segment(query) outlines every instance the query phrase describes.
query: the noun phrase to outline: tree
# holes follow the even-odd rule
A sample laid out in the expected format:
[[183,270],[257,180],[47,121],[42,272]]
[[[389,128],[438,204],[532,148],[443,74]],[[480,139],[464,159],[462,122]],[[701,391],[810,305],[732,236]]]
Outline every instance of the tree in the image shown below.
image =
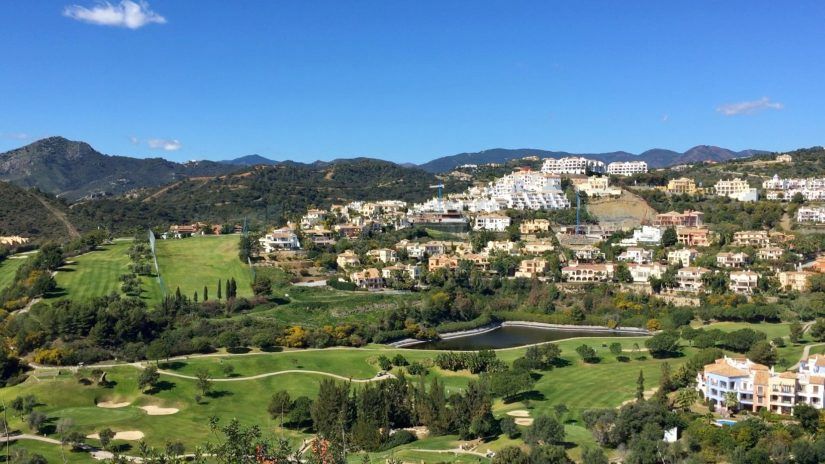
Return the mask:
[[529,457],[521,448],[514,446],[510,446],[502,449],[495,455],[492,461],[492,464],[531,464],[531,461]]
[[154,387],[157,383],[159,379],[159,373],[157,367],[153,365],[149,365],[144,369],[140,373],[138,379],[138,386],[141,391],[145,391],[147,387],[155,388]]
[[558,403],[553,406],[553,409],[557,419],[562,423],[564,423],[564,416],[568,411],[569,413],[569,408],[563,403]]
[[252,286],[253,293],[256,295],[270,295],[272,292],[272,284],[270,279],[265,276],[257,275],[254,282]]
[[513,439],[517,437],[520,433],[515,421],[512,417],[506,417],[500,420],[499,426],[502,432],[510,438]]
[[695,403],[698,398],[698,394],[696,390],[689,386],[678,390],[676,397],[676,403],[679,408],[685,411],[690,410],[690,407]]
[[815,323],[811,326],[809,331],[812,338],[816,341],[820,342],[825,341],[825,319],[817,319]]
[[196,384],[197,388],[201,391],[204,396],[208,395],[211,389],[212,384],[210,375],[207,369],[199,369],[196,373]]
[[204,302],[208,301],[208,287],[205,285],[204,284],[203,291],[203,300]]
[[582,456],[582,464],[609,464],[609,460],[601,447],[588,447],[583,450]]
[[111,443],[116,433],[109,428],[105,428],[98,433],[99,439],[101,446],[104,450],[108,450]]
[[589,363],[593,363],[598,361],[598,357],[596,351],[588,345],[583,344],[576,348],[576,352],[580,355],[584,362]]
[[268,411],[271,417],[274,418],[280,417],[281,425],[283,428],[284,420],[284,415],[289,413],[292,407],[292,401],[288,392],[284,390],[279,390],[273,394],[268,407]]
[[793,407],[793,417],[799,421],[803,429],[812,434],[816,434],[819,427],[820,415],[818,410],[812,406],[804,403],[800,403]]
[[739,406],[739,402],[738,393],[733,391],[727,391],[724,397],[724,402],[725,406],[728,411],[733,411],[737,410]]
[[222,299],[222,286],[221,279],[218,280],[217,289],[217,299],[220,300]]
[[33,411],[28,414],[26,421],[29,428],[34,432],[42,432],[42,428],[45,424],[47,418],[45,414],[39,411]]
[[614,342],[609,345],[609,351],[614,355],[621,355],[623,350],[622,344],[618,342]]
[[301,396],[294,400],[289,415],[289,424],[292,426],[300,427],[311,423],[312,419],[311,413],[312,405],[312,401],[309,397]]
[[19,396],[14,398],[10,403],[10,407],[21,419],[25,416],[31,413],[38,402],[34,395],[29,394],[27,395]]
[[615,266],[614,276],[617,282],[622,283],[628,283],[633,282],[633,278],[625,262],[620,262]]
[[639,374],[637,378],[636,395],[635,397],[637,401],[642,401],[644,398],[644,393],[645,389],[644,384],[644,377],[643,372],[640,368]]
[[803,327],[799,322],[794,322],[790,324],[789,329],[790,332],[789,337],[790,341],[795,344],[801,340],[803,333]]
[[671,356],[679,351],[679,334],[675,331],[666,331],[657,334],[645,341],[645,345],[653,357],[664,357]]
[[777,360],[777,353],[775,348],[771,344],[771,343],[765,340],[755,342],[746,354],[747,358],[755,362],[769,366],[771,366],[775,364]]
[[491,372],[484,375],[489,384],[491,392],[496,396],[502,397],[506,401],[514,397],[524,391],[531,389],[534,385],[535,381],[528,371],[509,369],[508,370]]
[[663,247],[670,247],[676,245],[678,238],[676,229],[672,227],[668,227],[662,234],[661,243]]
[[61,443],[65,445],[69,442],[70,435],[74,428],[74,423],[73,419],[67,417],[59,419],[56,425],[56,434],[60,437]]
[[381,370],[385,371],[389,371],[392,367],[392,362],[388,357],[384,355],[380,355],[377,360],[378,363]]
[[545,445],[562,443],[564,441],[565,433],[563,425],[557,420],[550,416],[540,416],[535,418],[533,423],[527,430],[524,436],[525,442],[532,445],[544,444]]

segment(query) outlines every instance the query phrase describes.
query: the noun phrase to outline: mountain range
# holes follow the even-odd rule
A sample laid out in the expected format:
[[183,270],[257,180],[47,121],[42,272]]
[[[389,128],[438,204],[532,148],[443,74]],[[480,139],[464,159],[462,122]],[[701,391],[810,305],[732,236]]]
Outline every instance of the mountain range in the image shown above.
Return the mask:
[[736,158],[748,157],[769,152],[761,150],[752,150],[734,151],[724,148],[706,145],[700,145],[683,152],[664,149],[651,149],[639,154],[635,154],[623,151],[600,153],[572,153],[560,151],[550,151],[535,149],[507,149],[499,148],[469,153],[464,153],[438,158],[418,166],[426,171],[436,173],[447,172],[465,164],[503,163],[515,159],[531,156],[537,156],[541,158],[558,158],[570,156],[581,156],[592,159],[596,159],[607,163],[619,161],[646,161],[649,168],[661,168],[670,166],[708,161],[721,162]]
[[[257,154],[221,161],[202,161],[178,163],[159,158],[143,159],[102,154],[84,142],[68,140],[62,137],[49,137],[0,155],[0,181],[6,181],[25,188],[35,188],[72,202],[84,199],[119,196],[126,193],[161,187],[189,178],[215,177],[246,170],[254,166],[290,166],[321,169],[370,158],[342,159],[304,163],[289,161],[276,161]],[[767,152],[756,150],[735,151],[713,146],[701,145],[681,153],[663,149],[652,149],[637,155],[623,151],[591,154],[581,154],[533,149],[494,149],[441,157],[417,166],[409,163],[398,164],[377,160],[372,160],[399,168],[398,176],[417,176],[416,172],[441,173],[450,171],[463,164],[501,163],[527,156],[537,156],[541,158],[556,158],[566,156],[582,156],[607,161],[645,160],[651,168],[665,167],[678,164],[711,161],[718,162]]]

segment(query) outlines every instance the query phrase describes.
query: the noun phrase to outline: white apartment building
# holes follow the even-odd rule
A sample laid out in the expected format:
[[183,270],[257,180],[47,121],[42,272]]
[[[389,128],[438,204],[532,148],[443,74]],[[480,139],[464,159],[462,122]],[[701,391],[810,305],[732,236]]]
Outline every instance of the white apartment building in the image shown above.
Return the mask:
[[768,232],[763,230],[751,230],[749,231],[739,231],[734,233],[733,238],[733,244],[739,246],[751,246],[759,248],[767,246],[770,244],[770,240]]
[[301,248],[299,240],[296,234],[291,229],[284,227],[285,228],[276,229],[269,233],[259,239],[259,243],[263,249],[265,253],[270,253],[281,250],[297,250]]
[[809,207],[803,206],[798,209],[796,218],[797,222],[804,223],[825,223],[825,207]]
[[759,274],[755,272],[747,270],[742,271],[732,271],[729,276],[730,281],[729,285],[729,289],[734,292],[740,294],[753,294],[758,287]]
[[648,172],[648,166],[646,162],[642,161],[626,161],[624,162],[613,162],[608,164],[606,171],[608,174],[620,176],[631,176],[635,174],[646,173]]
[[724,357],[706,366],[697,375],[696,389],[715,405],[724,405],[728,392],[736,393],[741,408],[755,412],[764,409],[775,413],[788,415],[792,414],[795,405],[804,403],[821,410],[825,401],[825,355],[816,354],[800,361],[796,371],[777,373],[773,368],[755,363],[743,357]]
[[652,261],[653,257],[653,252],[649,250],[639,247],[629,247],[622,253],[617,257],[618,260],[623,261],[631,262],[639,264],[643,264]]
[[667,258],[668,260],[668,264],[671,265],[679,264],[683,267],[689,267],[695,260],[698,256],[697,250],[689,248],[685,248],[683,249],[675,250],[668,252]]
[[575,256],[577,260],[584,261],[593,261],[605,258],[605,254],[597,248],[592,246],[584,246],[575,250]]
[[790,178],[784,179],[775,174],[771,179],[764,181],[762,185],[767,192],[766,197],[769,200],[790,201],[798,192],[806,201],[818,201],[825,200],[825,178]]
[[619,244],[623,246],[652,245],[660,245],[663,231],[660,228],[651,226],[643,226],[640,228],[634,230],[632,237],[621,240]]
[[321,223],[325,218],[327,214],[327,211],[318,209],[309,209],[306,214],[302,217],[301,222],[301,229],[308,229],[313,228]]
[[474,230],[485,230],[499,232],[504,232],[511,223],[511,218],[505,215],[492,213],[488,214],[480,214],[475,217]]
[[420,266],[414,265],[395,264],[391,266],[387,266],[381,269],[382,276],[385,280],[393,278],[397,274],[404,275],[412,280],[418,280],[421,276],[422,271]]
[[507,240],[505,241],[488,241],[487,245],[485,246],[484,250],[487,254],[498,252],[504,252],[512,255],[517,254],[518,250],[518,244]]
[[781,289],[790,290],[801,292],[804,292],[810,289],[809,279],[816,273],[805,271],[789,271],[787,272],[780,272],[778,275]]
[[520,192],[507,194],[496,197],[496,199],[503,203],[506,208],[524,210],[547,210],[564,209],[570,207],[570,203],[566,196],[561,192],[537,192],[524,191]]
[[737,178],[730,180],[720,180],[715,184],[714,189],[717,196],[725,196],[740,201],[747,202],[756,201],[758,198],[757,190],[750,187],[747,181],[739,178]]
[[581,157],[564,157],[566,158],[556,159],[549,158],[544,161],[541,171],[545,173],[555,174],[559,175],[564,174],[574,174],[583,175],[591,173],[595,173],[600,174],[605,172],[605,165],[602,161],[592,160]]

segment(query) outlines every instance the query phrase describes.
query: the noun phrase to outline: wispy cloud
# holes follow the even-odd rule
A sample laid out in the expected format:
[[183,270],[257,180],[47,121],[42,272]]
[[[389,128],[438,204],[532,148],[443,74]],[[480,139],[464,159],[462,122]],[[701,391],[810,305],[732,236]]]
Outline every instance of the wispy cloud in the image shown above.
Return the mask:
[[1,135],[5,138],[13,140],[23,141],[32,139],[32,138],[29,134],[21,132],[7,132],[9,133],[4,133]]
[[182,148],[182,144],[179,140],[173,139],[149,139],[147,143],[150,149],[169,151],[176,151]]
[[140,140],[138,137],[134,136],[130,136],[129,139],[131,144],[134,145],[138,145],[140,144]]
[[726,116],[731,116],[749,114],[753,114],[767,109],[778,110],[783,109],[784,105],[780,102],[771,101],[769,97],[763,97],[757,100],[732,103],[728,103],[717,107],[716,111],[721,113]]
[[72,5],[65,7],[63,12],[64,16],[80,21],[97,25],[121,27],[132,29],[137,29],[151,23],[164,24],[167,19],[151,10],[148,3],[144,1],[121,0],[117,5],[107,2],[102,2],[90,7],[86,7],[79,5]]
[[661,121],[664,123],[668,122],[669,120],[669,114],[665,114],[661,117]]

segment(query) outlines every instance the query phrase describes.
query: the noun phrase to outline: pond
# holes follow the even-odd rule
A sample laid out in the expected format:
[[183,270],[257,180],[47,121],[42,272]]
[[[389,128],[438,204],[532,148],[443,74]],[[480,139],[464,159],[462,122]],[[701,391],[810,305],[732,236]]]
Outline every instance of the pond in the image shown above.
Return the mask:
[[409,346],[406,348],[437,350],[474,350],[506,348],[579,337],[605,337],[640,336],[640,334],[579,329],[575,330],[567,330],[530,327],[506,326],[484,333],[456,338],[430,341]]

